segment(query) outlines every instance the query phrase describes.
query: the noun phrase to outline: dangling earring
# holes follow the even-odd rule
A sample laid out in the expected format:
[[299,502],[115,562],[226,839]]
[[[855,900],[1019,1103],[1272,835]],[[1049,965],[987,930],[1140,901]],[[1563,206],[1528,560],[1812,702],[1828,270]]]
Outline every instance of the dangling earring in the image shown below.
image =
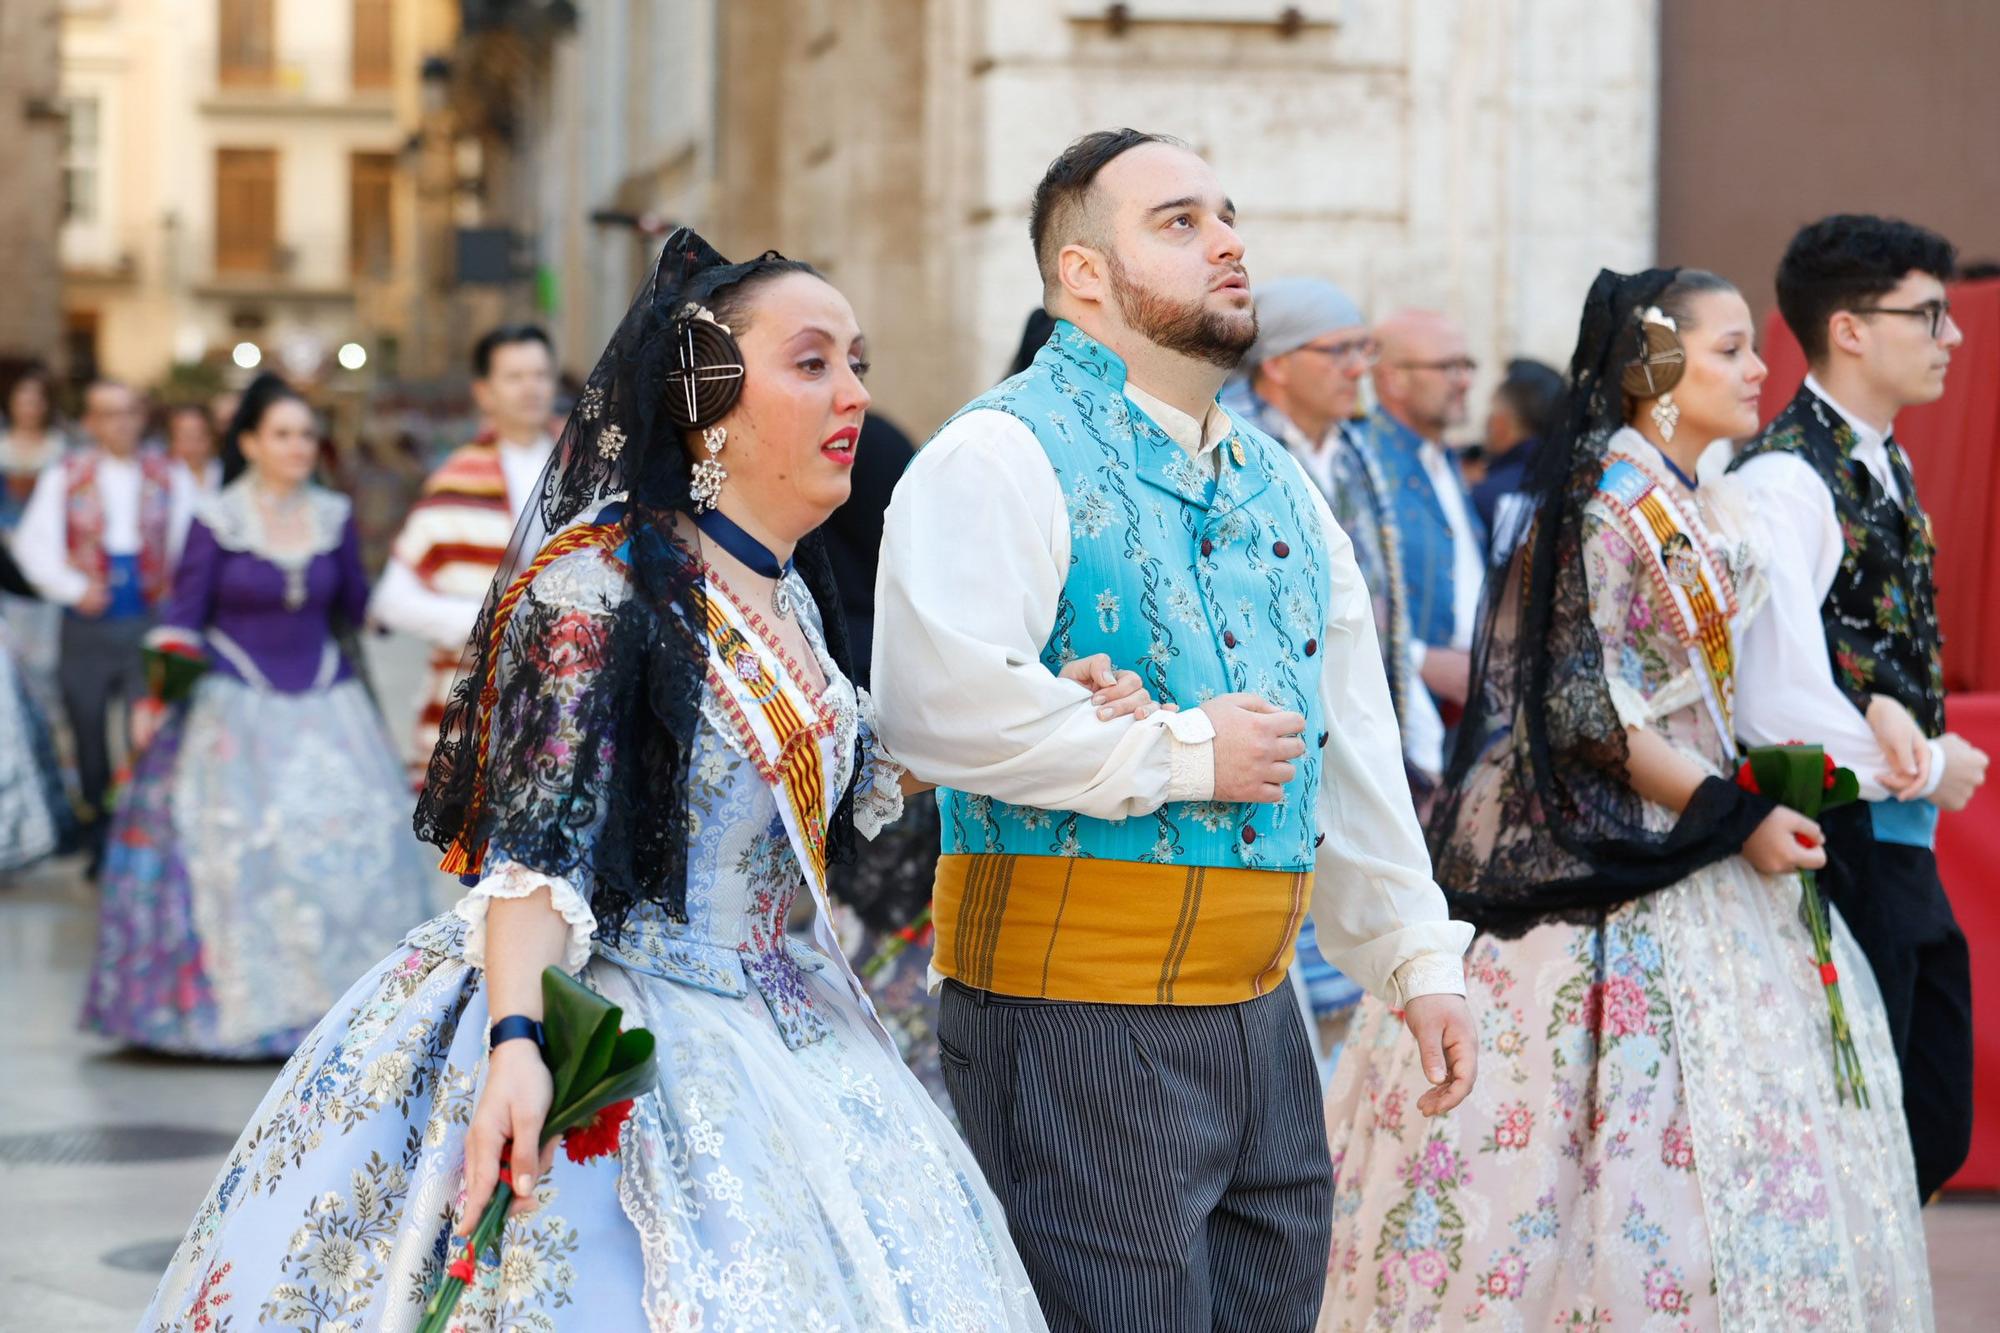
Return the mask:
[[1678,405],[1674,403],[1670,392],[1660,396],[1650,411],[1651,418],[1658,429],[1664,442],[1671,442],[1681,413]]
[[717,460],[724,446],[727,436],[726,428],[718,424],[705,428],[702,433],[703,442],[710,456],[696,463],[692,471],[690,490],[696,511],[700,513],[715,507],[722,486],[728,475],[726,470]]

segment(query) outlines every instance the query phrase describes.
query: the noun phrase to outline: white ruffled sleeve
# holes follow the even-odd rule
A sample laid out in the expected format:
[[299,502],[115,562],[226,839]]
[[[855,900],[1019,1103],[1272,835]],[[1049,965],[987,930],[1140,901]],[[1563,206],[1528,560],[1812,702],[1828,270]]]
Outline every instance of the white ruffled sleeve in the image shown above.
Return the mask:
[[590,959],[592,942],[597,924],[588,902],[570,881],[560,876],[548,875],[496,854],[485,877],[454,905],[453,912],[469,925],[464,946],[464,960],[476,967],[485,967],[487,913],[492,900],[525,898],[544,886],[549,890],[551,905],[571,927],[561,967],[572,975],[580,972]]
[[861,748],[860,770],[856,776],[854,815],[856,828],[862,837],[872,840],[886,827],[902,818],[904,803],[901,781],[906,769],[889,755],[874,726],[874,703],[867,690],[856,686]]

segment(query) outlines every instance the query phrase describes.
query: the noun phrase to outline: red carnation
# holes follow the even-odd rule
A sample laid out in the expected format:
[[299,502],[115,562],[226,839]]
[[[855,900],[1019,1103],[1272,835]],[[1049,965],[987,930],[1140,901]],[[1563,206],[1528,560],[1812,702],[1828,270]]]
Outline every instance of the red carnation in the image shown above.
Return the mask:
[[618,1150],[623,1125],[633,1109],[633,1100],[628,1098],[603,1107],[589,1120],[564,1132],[562,1142],[565,1155],[574,1163],[583,1163],[598,1157],[610,1155]]
[[1754,794],[1759,794],[1759,790],[1751,763],[1746,760],[1740,766],[1736,775],[1736,785]]
[[447,1275],[469,1285],[475,1281],[476,1255],[472,1242],[468,1239],[464,1257],[454,1261],[447,1266]]
[[1837,766],[1831,755],[1823,755],[1824,766],[1823,789],[1827,791],[1833,790],[1836,784]]

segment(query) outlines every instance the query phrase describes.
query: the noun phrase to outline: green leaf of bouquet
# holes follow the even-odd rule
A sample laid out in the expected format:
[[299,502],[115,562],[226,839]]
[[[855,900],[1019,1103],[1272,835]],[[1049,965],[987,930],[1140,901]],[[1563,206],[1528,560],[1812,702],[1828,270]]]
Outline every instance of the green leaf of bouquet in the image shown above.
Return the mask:
[[577,1062],[570,1081],[558,1087],[557,1096],[578,1088],[589,1087],[602,1079],[610,1069],[619,1034],[619,1024],[622,1014],[618,1008],[612,1008],[606,1012],[593,1032],[581,1059]]
[[1841,768],[1836,770],[1834,786],[1826,795],[1821,807],[1822,811],[1853,803],[1860,799],[1858,778],[1852,770]]
[[1750,751],[1748,760],[1760,791],[1782,805],[1811,817],[1817,814],[1822,805],[1824,776],[1823,748],[1817,745],[1755,747]]
[[[654,1037],[647,1029],[639,1028],[620,1034],[614,1055],[604,1076],[593,1084],[573,1089],[551,1108],[550,1123],[558,1124],[558,1132],[586,1120],[605,1105],[647,1091],[658,1082]],[[544,1142],[550,1136],[545,1129]]]
[[609,1014],[614,1033],[619,1010],[602,997],[555,966],[544,969],[542,980],[544,1004],[544,1034],[556,1097],[562,1098],[564,1090],[578,1084],[578,1069],[587,1056],[594,1037]]
[[639,1028],[620,1033],[610,1064],[610,1072],[622,1074],[637,1068],[644,1063],[650,1070],[653,1061],[655,1045],[653,1034],[647,1029]]
[[570,1102],[559,1108],[553,1108],[544,1131],[543,1143],[559,1134],[586,1122],[603,1108],[619,1101],[637,1097],[652,1089],[657,1083],[657,1071],[650,1057],[634,1068],[612,1073]]
[[210,667],[206,659],[154,648],[148,648],[142,651],[148,680],[157,685],[162,703],[173,704],[185,700],[192,692],[194,686]]

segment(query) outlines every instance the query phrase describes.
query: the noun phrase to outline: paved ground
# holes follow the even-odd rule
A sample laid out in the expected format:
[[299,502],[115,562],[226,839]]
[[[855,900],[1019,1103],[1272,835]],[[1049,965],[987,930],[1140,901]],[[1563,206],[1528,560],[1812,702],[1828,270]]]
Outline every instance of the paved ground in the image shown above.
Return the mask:
[[[74,1023],[94,936],[95,892],[65,863],[0,885],[0,1329],[98,1333],[131,1330],[223,1156],[274,1076],[275,1065],[233,1066],[132,1055],[77,1032]],[[1955,1333],[1994,1328],[2000,1294],[2000,1200],[1938,1204],[1927,1212],[1940,1330]],[[392,651],[378,666],[378,684],[408,681],[411,664]],[[103,1162],[106,1149],[173,1154],[165,1160]],[[24,1147],[19,1138],[48,1136]]]

